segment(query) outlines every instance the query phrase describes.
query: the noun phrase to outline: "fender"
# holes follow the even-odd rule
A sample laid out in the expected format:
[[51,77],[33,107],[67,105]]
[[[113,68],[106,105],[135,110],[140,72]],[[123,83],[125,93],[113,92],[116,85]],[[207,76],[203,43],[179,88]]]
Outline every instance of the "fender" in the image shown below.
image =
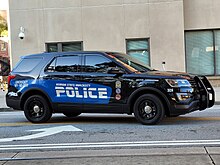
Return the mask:
[[22,94],[20,98],[21,98],[21,103],[20,104],[24,103],[23,102],[23,99],[26,94],[32,91],[38,91],[44,94],[47,98],[49,102],[49,105],[54,108],[52,102],[51,98],[49,96],[46,92],[39,88],[36,87],[34,88],[29,89],[23,93]]
[[128,100],[129,108],[132,102],[139,93],[145,91],[149,91],[149,93],[153,93],[152,92],[158,95],[164,99],[166,104],[169,111],[170,113],[170,106],[171,108],[170,104],[171,106],[170,102],[165,94],[160,91],[160,90],[153,87],[142,87],[136,90],[129,96]]

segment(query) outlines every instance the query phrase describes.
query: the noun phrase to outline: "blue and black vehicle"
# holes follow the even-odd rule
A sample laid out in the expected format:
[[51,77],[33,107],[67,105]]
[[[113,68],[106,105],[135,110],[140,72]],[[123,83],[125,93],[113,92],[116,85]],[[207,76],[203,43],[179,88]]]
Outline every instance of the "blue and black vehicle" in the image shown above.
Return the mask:
[[17,64],[8,77],[8,92],[6,95],[6,101],[8,106],[18,110],[23,110],[25,115],[28,120],[34,123],[39,123],[48,121],[51,117],[53,113],[62,113],[68,117],[75,117],[83,113],[108,113],[133,114],[140,123],[145,124],[155,124],[161,121],[165,117],[182,115],[197,110],[203,110],[213,106],[215,99],[214,90],[205,76],[200,76],[190,75],[186,73],[158,71],[144,65],[125,54],[113,52],[89,52],[84,51],[80,52],[45,53],[26,56],[21,58],[20,62]]

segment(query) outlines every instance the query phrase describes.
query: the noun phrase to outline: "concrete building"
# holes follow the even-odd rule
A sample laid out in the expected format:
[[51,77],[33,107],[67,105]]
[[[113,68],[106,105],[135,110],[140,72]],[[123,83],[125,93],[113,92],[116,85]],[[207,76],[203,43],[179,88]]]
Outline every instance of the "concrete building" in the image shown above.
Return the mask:
[[[183,71],[214,76],[220,75],[220,55],[219,51],[220,47],[220,22],[219,18],[220,12],[220,0],[30,0],[9,0],[9,10],[10,50],[12,66],[18,62],[20,56],[48,51],[92,50],[101,50],[125,52],[147,64],[157,69],[162,69],[162,61],[166,62],[166,70]],[[25,36],[22,40],[18,37],[21,27],[23,27]]]

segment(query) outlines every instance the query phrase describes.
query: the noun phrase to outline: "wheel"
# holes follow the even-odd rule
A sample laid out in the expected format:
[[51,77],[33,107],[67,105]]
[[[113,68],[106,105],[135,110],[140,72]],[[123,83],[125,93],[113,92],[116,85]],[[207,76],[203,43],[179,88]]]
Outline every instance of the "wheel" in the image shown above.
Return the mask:
[[52,114],[52,112],[49,107],[48,103],[45,99],[45,98],[39,95],[34,95],[30,97],[26,100],[26,101],[24,105],[24,113],[26,117],[30,122],[35,123],[41,123],[46,122],[51,118]]
[[156,95],[150,94],[143,94],[145,95],[140,96],[136,101],[134,105],[134,114],[136,119],[141,123],[145,125],[152,125],[156,124],[161,121],[164,117],[165,116],[164,107],[161,101]]
[[64,112],[63,114],[67,117],[76,117],[80,115],[82,113],[78,112]]

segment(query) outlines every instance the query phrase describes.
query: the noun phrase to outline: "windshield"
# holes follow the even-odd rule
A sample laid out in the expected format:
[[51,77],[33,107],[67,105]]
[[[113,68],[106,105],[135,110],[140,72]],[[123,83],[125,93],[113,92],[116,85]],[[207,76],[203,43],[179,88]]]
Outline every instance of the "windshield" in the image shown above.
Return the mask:
[[133,58],[126,54],[118,53],[107,53],[117,61],[121,63],[123,65],[128,69],[132,71],[133,72],[145,72],[155,70],[151,68],[150,67],[145,65],[139,61]]

